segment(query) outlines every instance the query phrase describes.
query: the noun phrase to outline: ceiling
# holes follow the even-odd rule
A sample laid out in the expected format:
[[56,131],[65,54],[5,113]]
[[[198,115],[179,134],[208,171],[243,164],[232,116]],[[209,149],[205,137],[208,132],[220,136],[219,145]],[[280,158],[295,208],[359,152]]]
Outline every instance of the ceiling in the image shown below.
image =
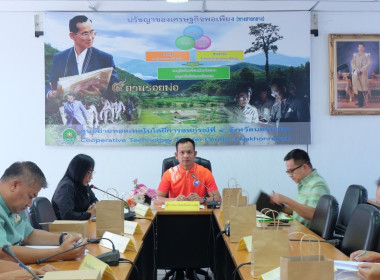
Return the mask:
[[276,1],[266,0],[191,0],[187,3],[173,4],[175,3],[168,3],[164,0],[136,0],[132,1],[118,0],[104,0],[100,1],[84,0],[26,0],[22,1],[16,0],[1,0],[0,11],[12,11],[16,12],[25,11],[41,12],[46,11],[109,11],[195,11],[209,12],[214,11],[216,12],[227,11],[323,11],[349,11],[380,12],[380,0],[359,1],[355,0],[321,0],[317,1],[311,0]]

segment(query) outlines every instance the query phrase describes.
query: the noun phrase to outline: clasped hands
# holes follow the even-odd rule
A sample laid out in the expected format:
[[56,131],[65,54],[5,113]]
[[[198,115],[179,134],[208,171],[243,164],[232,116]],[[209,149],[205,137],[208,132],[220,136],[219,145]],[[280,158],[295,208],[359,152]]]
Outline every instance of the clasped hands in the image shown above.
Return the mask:
[[91,204],[86,212],[91,213],[91,218],[96,216],[96,204],[94,203],[92,204]]
[[176,199],[178,201],[198,201],[203,202],[203,198],[201,197],[196,193],[191,193],[187,196],[183,195],[178,195]]

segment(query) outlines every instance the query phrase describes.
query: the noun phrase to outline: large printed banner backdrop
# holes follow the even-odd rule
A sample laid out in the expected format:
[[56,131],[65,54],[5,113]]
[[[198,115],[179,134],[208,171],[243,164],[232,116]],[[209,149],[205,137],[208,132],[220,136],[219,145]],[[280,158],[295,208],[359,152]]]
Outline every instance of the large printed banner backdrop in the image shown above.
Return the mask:
[[[191,137],[200,145],[247,145],[310,144],[310,16],[309,12],[247,13],[83,13],[47,12],[44,19],[45,37],[45,105],[46,145],[122,146],[151,145],[173,145],[180,137]],[[68,25],[71,19],[72,25],[71,32]]]

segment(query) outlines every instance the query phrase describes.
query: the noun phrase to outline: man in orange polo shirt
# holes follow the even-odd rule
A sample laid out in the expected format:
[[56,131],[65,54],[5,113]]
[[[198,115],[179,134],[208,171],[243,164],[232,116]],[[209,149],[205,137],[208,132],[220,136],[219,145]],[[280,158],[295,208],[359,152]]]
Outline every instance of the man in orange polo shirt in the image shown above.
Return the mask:
[[182,138],[177,141],[175,156],[179,160],[179,165],[176,166],[169,169],[163,174],[158,190],[157,194],[160,200],[172,200],[174,199],[180,201],[199,201],[202,203],[206,203],[209,201],[221,201],[221,197],[211,171],[204,167],[194,162],[197,152],[195,149],[195,144],[193,140],[189,138]]

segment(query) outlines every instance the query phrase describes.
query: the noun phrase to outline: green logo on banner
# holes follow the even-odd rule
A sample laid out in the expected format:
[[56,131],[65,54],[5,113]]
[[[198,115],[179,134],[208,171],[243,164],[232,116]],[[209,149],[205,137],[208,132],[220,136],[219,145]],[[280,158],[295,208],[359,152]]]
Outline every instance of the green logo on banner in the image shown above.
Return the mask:
[[70,144],[74,143],[77,137],[77,135],[76,131],[70,128],[69,128],[65,130],[64,129],[62,137],[65,142]]

